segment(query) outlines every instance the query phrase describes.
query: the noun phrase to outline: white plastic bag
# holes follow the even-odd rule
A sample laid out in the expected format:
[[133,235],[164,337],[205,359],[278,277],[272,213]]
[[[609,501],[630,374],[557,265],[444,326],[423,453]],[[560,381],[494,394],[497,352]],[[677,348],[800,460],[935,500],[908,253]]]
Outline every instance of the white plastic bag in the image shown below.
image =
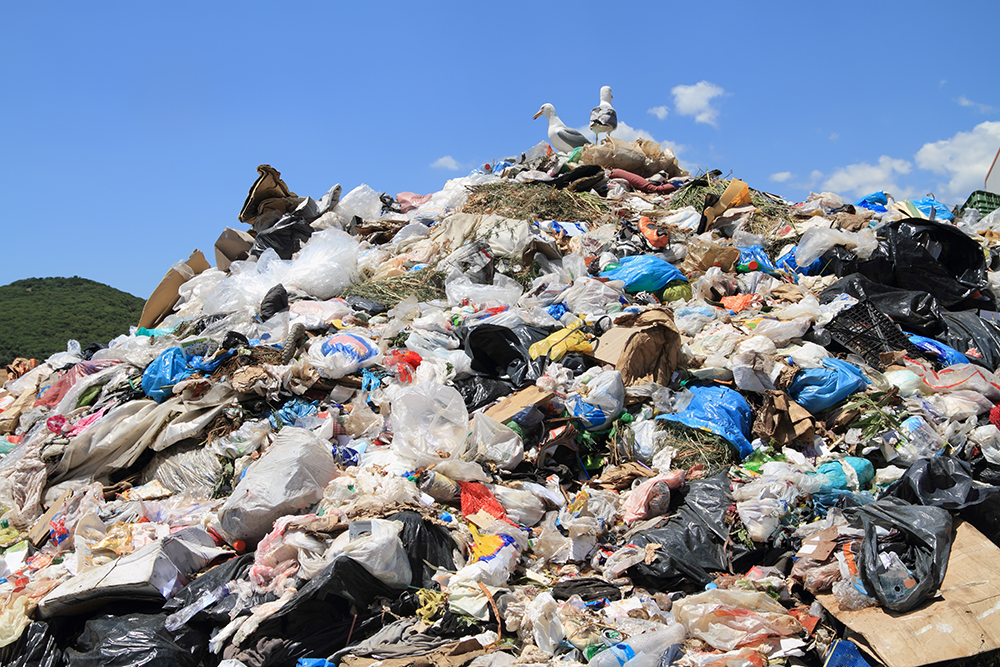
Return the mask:
[[807,266],[823,255],[826,251],[839,244],[852,251],[860,258],[864,260],[868,259],[879,245],[871,229],[864,229],[858,233],[821,227],[814,227],[805,231],[798,244],[795,253],[795,259],[798,266]]
[[309,364],[325,378],[338,379],[379,362],[382,357],[375,342],[358,333],[341,332],[329,337],[312,339],[308,349]]
[[391,420],[393,431],[392,449],[402,458],[412,463],[414,467],[429,467],[445,459],[459,458],[465,451],[469,422],[468,412],[461,394],[454,388],[431,382],[406,387],[391,399]]
[[377,221],[381,216],[382,204],[378,193],[366,184],[361,184],[344,196],[334,209],[345,225],[349,223],[355,215],[366,221]]
[[472,444],[476,449],[475,459],[496,463],[499,468],[506,470],[511,470],[521,462],[524,452],[523,444],[519,435],[505,425],[483,413],[476,413],[472,420]]
[[536,495],[526,490],[515,489],[501,485],[486,485],[505,509],[510,519],[523,526],[531,527],[537,525],[545,515],[545,505]]
[[565,637],[565,631],[561,620],[558,614],[558,605],[550,593],[546,592],[539,595],[527,604],[526,615],[531,624],[532,636],[537,647],[542,651],[553,656],[557,648]]
[[456,270],[446,280],[445,289],[449,305],[454,306],[462,305],[466,300],[481,307],[489,303],[495,303],[507,305],[515,305],[523,292],[519,284],[511,278],[499,273],[495,274],[493,285],[486,285],[474,283],[468,276]]
[[624,406],[625,390],[620,371],[605,370],[594,376],[583,386],[566,399],[566,406],[570,413],[582,423],[587,430],[598,430],[605,427],[619,415]]
[[606,312],[609,306],[618,303],[623,294],[622,289],[623,283],[619,281],[602,282],[590,277],[583,276],[575,279],[572,285],[562,293],[562,300],[571,312],[585,314],[597,314]]
[[251,465],[218,513],[217,530],[231,543],[238,540],[256,542],[270,531],[275,520],[282,516],[302,511],[320,500],[327,485],[337,473],[330,445],[306,429],[285,426],[278,435],[273,446]]
[[370,522],[371,531],[348,542],[343,548],[343,553],[360,564],[371,574],[387,585],[396,588],[403,588],[410,585],[412,573],[407,554],[399,537],[403,526],[402,522],[373,519]]
[[346,233],[338,230],[324,230],[313,234],[294,260],[290,261],[280,282],[288,289],[299,288],[319,300],[330,299],[340,294],[356,276],[359,247],[358,241]]

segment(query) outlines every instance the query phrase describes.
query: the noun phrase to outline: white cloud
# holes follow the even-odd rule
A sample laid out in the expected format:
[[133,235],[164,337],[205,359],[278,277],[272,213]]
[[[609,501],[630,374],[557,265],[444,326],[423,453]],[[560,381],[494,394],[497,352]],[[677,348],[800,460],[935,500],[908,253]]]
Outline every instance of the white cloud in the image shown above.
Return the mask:
[[909,190],[903,190],[895,183],[894,179],[897,174],[908,174],[912,168],[912,164],[906,160],[896,159],[884,155],[879,158],[878,164],[858,163],[837,169],[823,182],[822,189],[837,193],[861,196],[879,190],[885,190],[890,192],[898,198],[909,196]]
[[668,116],[669,110],[667,106],[661,105],[648,109],[646,112],[655,116],[660,120],[664,120]]
[[770,175],[769,178],[770,180],[775,182],[782,183],[786,182],[792,178],[793,176],[792,172],[788,171],[782,171]]
[[820,181],[823,177],[823,173],[819,170],[813,170],[810,174],[810,179],[809,183],[810,187],[811,187]]
[[433,168],[442,169],[452,171],[456,171],[460,169],[459,163],[450,155],[446,155],[436,160],[429,165]]
[[971,107],[975,109],[980,113],[988,113],[994,110],[992,106],[975,102],[964,96],[960,96],[956,101],[960,106],[967,107]]
[[724,88],[706,81],[702,81],[692,85],[677,85],[671,91],[674,97],[674,105],[677,112],[682,115],[693,116],[696,122],[703,123],[715,126],[720,111],[711,104],[712,100],[725,94]]
[[833,133],[829,136],[829,140],[834,141],[838,140],[839,138],[839,134],[837,133]]
[[943,189],[944,196],[954,198],[963,198],[972,191],[982,189],[987,174],[1000,146],[1000,121],[987,121],[977,125],[971,132],[959,132],[949,139],[926,144],[916,153],[915,160],[919,167],[950,178],[946,184],[941,184],[937,189]]

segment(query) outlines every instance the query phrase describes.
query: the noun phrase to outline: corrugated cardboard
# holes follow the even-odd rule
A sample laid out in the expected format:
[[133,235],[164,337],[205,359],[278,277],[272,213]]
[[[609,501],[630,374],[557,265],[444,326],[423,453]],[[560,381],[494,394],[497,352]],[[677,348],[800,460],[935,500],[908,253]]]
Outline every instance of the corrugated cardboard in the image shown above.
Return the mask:
[[833,595],[821,595],[816,597],[828,611],[867,642],[867,647],[888,667],[916,667],[941,661],[960,659],[1000,648],[1000,553],[1000,549],[969,523],[958,525],[946,573],[938,595],[928,604],[905,614],[888,613],[878,606],[856,611],[841,611]]
[[[178,288],[192,276],[186,276],[176,269],[172,267],[165,275],[145,304],[138,325],[139,327],[152,328],[171,312],[179,297]],[[196,276],[211,267],[200,250],[194,250],[185,264]]]
[[255,238],[247,232],[226,227],[215,243],[216,267],[223,271],[228,271],[232,262],[247,259]]
[[505,423],[525,408],[534,405],[544,405],[552,398],[553,394],[532,385],[513,394],[503,399],[493,406],[485,411],[486,415],[491,417],[501,423]]

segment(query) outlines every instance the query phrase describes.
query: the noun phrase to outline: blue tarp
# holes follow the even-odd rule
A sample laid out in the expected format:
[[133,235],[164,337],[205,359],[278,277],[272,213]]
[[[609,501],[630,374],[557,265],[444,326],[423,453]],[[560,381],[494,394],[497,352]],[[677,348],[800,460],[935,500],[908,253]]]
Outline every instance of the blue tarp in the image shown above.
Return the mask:
[[736,391],[719,385],[701,387],[697,386],[689,388],[694,396],[685,409],[677,413],[659,415],[659,419],[681,423],[694,428],[705,429],[728,440],[738,451],[742,459],[754,451],[748,437],[751,432],[752,413],[750,405],[743,396]]

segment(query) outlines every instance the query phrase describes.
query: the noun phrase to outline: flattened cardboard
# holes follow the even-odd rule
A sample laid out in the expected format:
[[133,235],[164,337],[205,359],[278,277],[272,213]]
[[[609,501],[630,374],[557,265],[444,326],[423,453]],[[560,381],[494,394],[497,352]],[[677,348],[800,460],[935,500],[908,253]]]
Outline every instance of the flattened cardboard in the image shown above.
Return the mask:
[[833,552],[836,547],[836,542],[838,535],[838,531],[836,527],[831,527],[819,532],[803,542],[801,547],[795,555],[796,558],[807,558],[821,562],[826,561]]
[[[140,328],[153,328],[165,317],[171,312],[179,297],[178,289],[188,278],[172,267],[165,275],[145,304],[138,324]],[[197,275],[211,267],[200,250],[194,250],[185,264]]]
[[215,256],[217,269],[228,272],[231,262],[247,259],[255,239],[247,232],[226,227],[215,243]]
[[50,522],[58,511],[62,509],[63,505],[72,494],[72,490],[66,490],[33,525],[29,531],[28,536],[29,540],[35,547],[39,547],[50,535]]
[[505,398],[492,407],[486,410],[485,414],[504,424],[526,407],[533,405],[545,405],[552,398],[553,394],[532,385]]
[[917,667],[928,664],[964,658],[1000,648],[1000,558],[1000,549],[970,524],[964,522],[958,525],[946,573],[940,590],[930,603],[905,614],[886,613],[880,606],[854,611],[841,611],[833,595],[816,596],[818,601],[840,621],[863,638],[875,655],[888,667]]

